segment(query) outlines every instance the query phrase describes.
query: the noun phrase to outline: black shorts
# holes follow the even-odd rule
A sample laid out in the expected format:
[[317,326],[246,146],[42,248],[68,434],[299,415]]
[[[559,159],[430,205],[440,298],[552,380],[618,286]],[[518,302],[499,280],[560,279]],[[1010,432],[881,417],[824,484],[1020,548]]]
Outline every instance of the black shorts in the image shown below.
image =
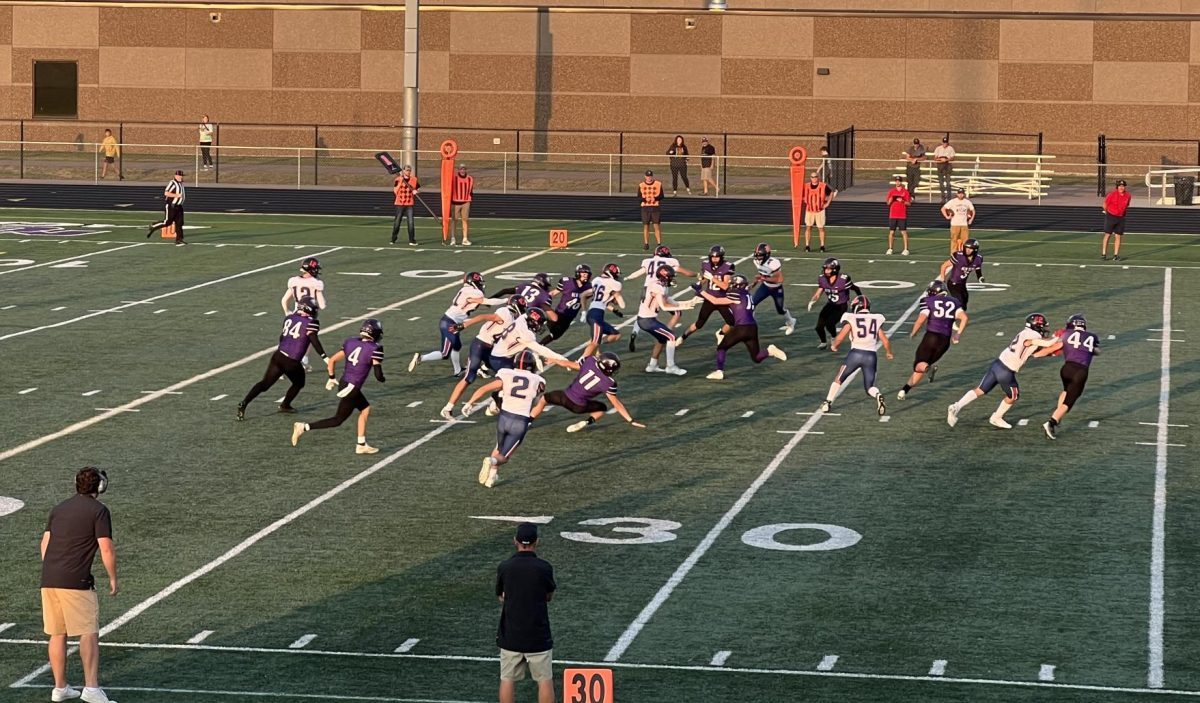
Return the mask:
[[554,341],[561,338],[568,330],[573,321],[577,316],[577,312],[570,314],[562,312],[557,312],[558,317],[554,320],[550,320],[546,328]]
[[110,164],[111,164],[115,163],[116,159],[116,157],[109,156],[105,156],[104,159],[105,163]]
[[947,290],[949,295],[957,299],[960,303],[963,309],[966,310],[968,304],[969,296],[968,290],[966,284],[961,284],[947,283]]
[[1066,362],[1060,370],[1060,377],[1062,381],[1064,391],[1066,395],[1063,402],[1068,408],[1072,407],[1082,394],[1088,378],[1089,367],[1073,362]]
[[545,393],[544,398],[548,404],[562,407],[575,414],[590,414],[607,411],[607,406],[603,403],[595,400],[591,400],[586,403],[582,404],[577,403],[567,396],[563,390],[555,390]]
[[1125,216],[1115,216],[1106,212],[1105,217],[1104,233],[1119,234],[1123,235],[1125,231]]
[[889,218],[889,230],[896,230],[907,231],[908,227],[907,222],[907,218]]
[[697,330],[704,327],[708,319],[714,311],[720,315],[726,324],[733,326],[734,322],[732,311],[728,305],[716,305],[705,298],[697,318],[694,324]]
[[643,224],[661,224],[661,210],[660,206],[641,206],[641,216]]
[[352,392],[345,397],[339,400],[339,415],[346,408],[361,411],[370,407],[370,403],[362,392],[360,388],[355,388]]
[[914,362],[914,371],[919,363],[924,363],[930,365],[935,364],[948,350],[951,344],[951,337],[926,331],[916,351]]

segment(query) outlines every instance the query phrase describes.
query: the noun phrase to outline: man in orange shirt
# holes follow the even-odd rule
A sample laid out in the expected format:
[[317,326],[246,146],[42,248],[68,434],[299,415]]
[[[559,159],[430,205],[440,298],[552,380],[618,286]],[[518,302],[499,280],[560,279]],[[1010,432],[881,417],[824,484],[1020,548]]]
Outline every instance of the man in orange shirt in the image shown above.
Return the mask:
[[661,181],[655,179],[652,171],[647,169],[643,182],[639,183],[639,194],[643,227],[644,250],[649,250],[649,227],[653,224],[656,241],[656,244],[661,244],[661,201],[663,193],[663,187]]
[[819,174],[815,171],[811,173],[810,181],[803,187],[803,192],[805,208],[805,252],[811,252],[811,233],[814,223],[818,228],[820,251],[826,252],[825,239],[825,210],[838,192],[821,180]]
[[405,165],[400,175],[395,178],[393,190],[395,195],[394,203],[396,210],[390,244],[396,244],[402,221],[407,217],[407,232],[410,246],[416,246],[414,218],[413,212],[415,197],[419,190],[418,180],[412,174],[412,165]]
[[462,228],[462,244],[470,247],[469,234],[469,215],[471,202],[473,194],[473,176],[468,175],[467,167],[460,163],[452,180],[451,207],[450,244],[455,245],[455,222],[461,222]]

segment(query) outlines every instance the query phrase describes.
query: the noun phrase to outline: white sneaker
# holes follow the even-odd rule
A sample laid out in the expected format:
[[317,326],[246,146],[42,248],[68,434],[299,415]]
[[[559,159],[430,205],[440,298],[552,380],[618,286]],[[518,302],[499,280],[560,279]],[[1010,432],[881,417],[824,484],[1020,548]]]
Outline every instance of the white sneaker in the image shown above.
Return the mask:
[[300,436],[306,431],[303,422],[293,423],[293,429],[291,439],[292,446],[297,446]]
[[485,485],[492,469],[492,465],[489,457],[485,457],[482,462],[481,468],[478,474],[477,479],[481,485]]
[[453,413],[453,406],[447,406],[442,409],[439,414],[442,419],[449,421],[453,421],[454,418]]
[[687,371],[675,365],[671,365],[666,367],[663,371],[668,374],[679,376],[685,375]]
[[375,454],[379,452],[379,449],[364,443],[360,444],[356,444],[355,454]]
[[1001,418],[1000,418],[993,415],[989,417],[989,424],[995,427],[1003,429],[1011,429],[1012,425]]
[[821,342],[817,345],[817,349],[822,350],[827,349],[830,345],[826,342]]
[[886,250],[885,255],[887,255],[889,256],[893,254],[893,249],[890,248]]
[[678,348],[684,341],[684,337],[680,336],[669,342],[673,348]]
[[906,256],[910,255],[909,254],[909,250],[908,249],[904,249],[901,253],[901,255]]
[[904,400],[906,397],[906,391],[902,389],[897,393],[897,399],[900,400]]
[[819,408],[819,412],[826,413],[830,412],[832,408],[832,401],[824,400]]
[[706,376],[707,379],[712,380],[724,380],[724,374],[722,370],[715,370]]
[[877,414],[880,416],[884,416],[886,413],[886,406],[883,394],[881,392],[876,395],[875,399],[877,404]]
[[456,239],[452,238],[449,243],[450,246],[457,246],[457,242]]
[[947,410],[947,422],[950,427],[954,427],[958,421],[958,410],[955,405],[951,404]]
[[649,373],[661,372],[662,370],[656,362],[651,362],[646,367],[644,372]]
[[491,417],[498,415],[500,411],[500,408],[497,404],[493,398],[489,403],[489,404],[485,411],[485,415]]
[[101,688],[84,688],[81,694],[81,700],[87,703],[117,703],[109,698]]
[[413,372],[417,366],[421,363],[421,353],[414,353],[409,363],[407,368],[408,372]]
[[463,246],[471,246],[471,242],[468,240],[464,238],[464,240],[462,242]]
[[581,420],[570,425],[565,430],[569,433],[574,433],[579,431],[583,429],[587,426],[588,422],[585,420]]
[[786,361],[788,357],[785,352],[780,349],[776,346],[772,344],[768,346],[767,350],[769,355],[781,361]]
[[309,362],[306,356],[302,358],[302,366],[303,370],[307,373],[312,373],[313,369]]
[[788,317],[784,327],[784,335],[791,335],[794,331],[796,323],[796,318]]
[[65,687],[52,689],[51,700],[55,702],[65,701],[75,699],[81,697],[81,692],[68,685]]

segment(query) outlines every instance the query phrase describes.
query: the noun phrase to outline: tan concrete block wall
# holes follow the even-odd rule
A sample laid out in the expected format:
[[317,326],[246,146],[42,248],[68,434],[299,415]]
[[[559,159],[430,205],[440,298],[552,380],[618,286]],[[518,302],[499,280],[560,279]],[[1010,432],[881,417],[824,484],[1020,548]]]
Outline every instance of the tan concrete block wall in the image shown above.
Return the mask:
[[540,43],[539,50],[543,54],[552,52],[555,56],[574,55],[597,56],[616,56],[627,58],[630,52],[631,21],[628,15],[552,14],[544,26],[539,24]]
[[903,99],[906,94],[906,75],[903,60],[890,58],[833,58],[817,57],[814,61],[814,68],[829,68],[830,75],[814,75],[812,94],[819,98]]
[[361,19],[359,11],[284,11],[274,12],[273,45],[276,50],[304,52],[329,51],[359,51],[361,47]]
[[105,87],[179,87],[185,74],[185,52],[184,48],[111,46],[99,48],[99,84]]
[[814,19],[807,17],[775,17],[768,23],[756,17],[729,15],[722,20],[722,52],[725,57],[800,58],[811,58],[813,54]]
[[1092,61],[1093,55],[1094,32],[1093,21],[1030,20],[1000,20],[1000,34],[999,57],[1002,61],[1051,62],[1080,63]]
[[538,16],[533,13],[451,13],[450,18],[450,37],[449,48],[452,53],[473,54],[480,53],[493,54],[530,55],[536,53],[538,34]]
[[1093,96],[1092,83],[1093,68],[1091,64],[1034,63],[1003,62],[999,66],[999,99],[1018,101],[1034,100],[1043,101],[1091,101]]
[[726,57],[721,60],[721,77],[720,90],[725,95],[762,96],[812,96],[813,66],[812,60],[791,59],[731,58]]
[[275,51],[273,57],[272,85],[277,88],[332,89],[346,90],[360,88],[361,56],[359,52],[289,52]]
[[267,10],[251,10],[221,11],[221,21],[217,23],[210,22],[210,12],[199,9],[188,9],[186,19],[186,46],[190,48],[227,48],[250,49],[272,49],[274,41],[274,12]]
[[673,14],[633,14],[631,18],[630,51],[635,54],[706,55],[720,55],[722,51],[723,32],[722,27],[723,18],[719,15],[706,15],[690,17],[695,23],[695,28],[687,29],[688,16]]
[[192,89],[256,89],[269,91],[272,87],[273,58],[269,49],[225,49],[187,48],[185,55],[185,87]]
[[7,86],[12,84],[12,47],[4,45],[0,47],[0,86]]
[[1097,61],[1093,65],[1094,100],[1099,103],[1188,103],[1188,65],[1183,63],[1131,62],[1110,63]]
[[720,56],[644,54],[635,54],[630,57],[630,93],[634,95],[688,96],[720,94],[721,60]]
[[96,48],[99,44],[98,8],[88,7],[15,6],[12,11],[13,46],[57,48]]
[[1094,61],[1188,62],[1190,55],[1190,23],[1155,21],[1104,21],[1095,23],[1093,57]]

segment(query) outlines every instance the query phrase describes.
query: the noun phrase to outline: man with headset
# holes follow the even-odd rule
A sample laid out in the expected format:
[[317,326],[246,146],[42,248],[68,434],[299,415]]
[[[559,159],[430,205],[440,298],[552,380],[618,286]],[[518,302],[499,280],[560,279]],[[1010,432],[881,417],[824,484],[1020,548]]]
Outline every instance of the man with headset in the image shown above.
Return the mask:
[[[111,515],[107,507],[96,498],[107,490],[107,473],[94,467],[84,467],[75,477],[76,495],[52,508],[41,542],[42,571],[41,592],[45,632],[49,637],[49,662],[55,680],[51,701],[63,701],[80,698],[87,703],[113,703],[99,686],[98,601],[91,569],[95,555],[99,551],[109,578],[109,593],[114,597],[118,591],[116,555],[113,544]],[[80,692],[66,682],[67,638],[78,638],[80,658],[83,665],[85,688]]]

